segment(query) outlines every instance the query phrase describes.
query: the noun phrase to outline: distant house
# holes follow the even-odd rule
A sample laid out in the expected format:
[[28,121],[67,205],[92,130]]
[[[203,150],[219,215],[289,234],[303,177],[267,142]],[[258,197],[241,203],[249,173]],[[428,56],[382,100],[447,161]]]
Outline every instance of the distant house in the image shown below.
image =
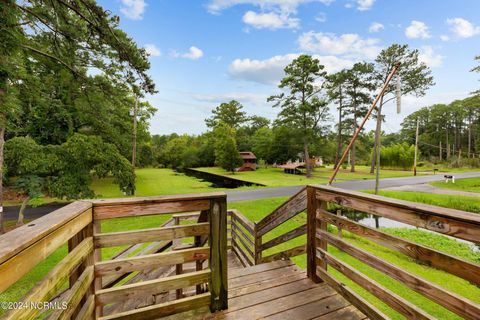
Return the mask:
[[240,155],[243,161],[243,163],[241,167],[237,168],[237,171],[241,172],[244,171],[252,171],[256,170],[257,166],[257,159],[254,153],[249,151],[245,151],[243,152],[239,152]]
[[303,174],[302,170],[300,169],[305,169],[305,163],[303,162],[296,162],[292,163],[288,163],[283,165],[279,165],[278,167],[284,169],[284,173],[291,174]]

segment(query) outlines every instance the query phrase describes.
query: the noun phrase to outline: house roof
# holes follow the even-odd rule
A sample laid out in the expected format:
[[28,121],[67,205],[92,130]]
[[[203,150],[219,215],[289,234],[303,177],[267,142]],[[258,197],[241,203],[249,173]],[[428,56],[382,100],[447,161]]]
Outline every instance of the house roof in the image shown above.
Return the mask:
[[244,159],[257,159],[254,153],[249,151],[245,151],[243,152],[239,152],[239,153],[243,160]]

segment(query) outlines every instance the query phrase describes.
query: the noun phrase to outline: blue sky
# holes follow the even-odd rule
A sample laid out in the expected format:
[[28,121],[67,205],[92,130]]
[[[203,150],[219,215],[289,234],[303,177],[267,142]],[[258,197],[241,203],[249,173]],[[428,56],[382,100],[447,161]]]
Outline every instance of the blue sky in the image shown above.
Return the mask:
[[407,44],[421,51],[421,59],[432,68],[436,84],[423,98],[405,97],[402,102],[402,113],[397,115],[393,104],[386,107],[385,132],[395,132],[405,116],[421,107],[441,102],[445,103],[468,96],[471,92],[480,88],[480,75],[469,72],[475,65],[473,58],[480,53],[480,0],[422,0],[404,0],[400,1],[372,0],[213,0],[204,1],[183,0],[100,0],[100,4],[121,17],[121,27],[142,47],[150,51],[151,73],[159,93],[147,98],[158,110],[151,123],[151,132],[156,134],[181,133],[200,133],[206,130],[204,120],[213,108],[221,102],[237,99],[243,104],[247,112],[274,119],[277,112],[265,99],[278,91],[276,84],[282,76],[284,66],[302,52],[317,56],[330,72],[335,72],[360,60],[371,61],[379,51],[393,43]]

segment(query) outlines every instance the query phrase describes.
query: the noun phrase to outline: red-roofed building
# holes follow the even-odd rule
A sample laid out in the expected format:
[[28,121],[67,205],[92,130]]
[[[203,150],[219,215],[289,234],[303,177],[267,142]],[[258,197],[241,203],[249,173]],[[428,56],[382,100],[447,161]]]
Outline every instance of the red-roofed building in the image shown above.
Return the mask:
[[236,170],[240,172],[245,171],[252,171],[256,170],[257,166],[257,159],[254,153],[249,151],[245,151],[243,152],[239,152],[240,155],[243,161],[243,165],[239,168]]

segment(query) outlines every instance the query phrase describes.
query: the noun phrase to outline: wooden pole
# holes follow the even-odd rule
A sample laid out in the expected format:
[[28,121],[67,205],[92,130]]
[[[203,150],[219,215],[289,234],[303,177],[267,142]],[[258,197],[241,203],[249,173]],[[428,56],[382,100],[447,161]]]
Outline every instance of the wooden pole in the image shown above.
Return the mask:
[[417,162],[418,148],[419,130],[419,120],[417,117],[416,132],[415,144],[414,161],[414,176],[418,175],[417,174]]
[[365,116],[361,123],[355,132],[349,144],[343,154],[339,162],[333,173],[329,180],[328,185],[331,185],[335,177],[339,170],[340,166],[344,161],[355,140],[356,140],[359,134],[360,133],[369,117],[375,108],[377,103],[384,94],[387,88],[389,83],[400,67],[400,63],[397,63],[393,68],[386,80],[380,92],[375,99],[372,105]]

